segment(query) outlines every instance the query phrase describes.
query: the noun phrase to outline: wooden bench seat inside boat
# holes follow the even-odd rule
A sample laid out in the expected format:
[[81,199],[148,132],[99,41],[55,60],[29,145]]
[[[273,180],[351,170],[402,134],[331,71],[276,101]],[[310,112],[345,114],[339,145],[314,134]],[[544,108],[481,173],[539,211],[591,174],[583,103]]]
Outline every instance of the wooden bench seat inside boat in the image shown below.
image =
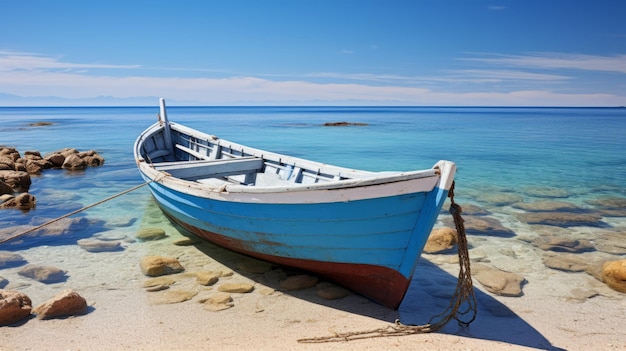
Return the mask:
[[218,178],[246,174],[255,174],[262,171],[264,166],[263,159],[255,157],[238,157],[238,158],[207,160],[172,162],[155,163],[153,167],[157,170],[166,172],[177,178],[188,180],[196,180],[206,178]]

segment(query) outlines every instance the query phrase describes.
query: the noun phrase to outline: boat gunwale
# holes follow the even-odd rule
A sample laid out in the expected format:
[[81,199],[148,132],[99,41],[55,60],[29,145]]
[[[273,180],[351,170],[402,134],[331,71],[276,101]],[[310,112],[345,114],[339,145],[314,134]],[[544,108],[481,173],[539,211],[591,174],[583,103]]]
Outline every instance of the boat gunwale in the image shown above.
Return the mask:
[[449,190],[456,168],[454,162],[441,160],[436,163],[431,169],[411,171],[395,171],[373,172],[346,168],[258,149],[246,146],[199,131],[174,122],[168,122],[171,128],[197,138],[208,140],[214,140],[216,145],[227,144],[229,148],[237,148],[243,150],[248,154],[280,164],[294,165],[298,164],[307,169],[315,169],[315,165],[321,171],[343,174],[347,177],[358,176],[352,178],[305,184],[299,183],[293,183],[277,185],[251,186],[234,184],[225,180],[221,182],[220,186],[210,186],[196,181],[173,177],[168,173],[157,169],[141,155],[141,149],[143,142],[164,129],[162,123],[156,122],[139,135],[134,146],[135,159],[139,167],[148,178],[159,183],[176,183],[185,188],[194,188],[200,190],[219,193],[247,193],[254,194],[271,193],[302,192],[318,190],[342,190],[361,187],[394,183],[427,178],[440,177],[433,187],[438,187]]

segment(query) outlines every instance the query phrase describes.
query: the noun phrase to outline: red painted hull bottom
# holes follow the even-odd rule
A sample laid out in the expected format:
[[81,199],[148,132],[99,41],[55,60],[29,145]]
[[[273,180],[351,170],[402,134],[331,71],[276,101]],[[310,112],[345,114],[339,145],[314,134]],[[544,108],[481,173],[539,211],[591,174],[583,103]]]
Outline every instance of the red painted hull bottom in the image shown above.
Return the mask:
[[398,308],[411,282],[398,272],[388,268],[373,265],[326,262],[274,256],[251,251],[243,243],[222,235],[207,231],[177,220],[171,216],[167,216],[173,221],[192,233],[200,237],[225,248],[270,262],[301,269],[316,273],[325,278],[343,286],[382,305],[394,309]]

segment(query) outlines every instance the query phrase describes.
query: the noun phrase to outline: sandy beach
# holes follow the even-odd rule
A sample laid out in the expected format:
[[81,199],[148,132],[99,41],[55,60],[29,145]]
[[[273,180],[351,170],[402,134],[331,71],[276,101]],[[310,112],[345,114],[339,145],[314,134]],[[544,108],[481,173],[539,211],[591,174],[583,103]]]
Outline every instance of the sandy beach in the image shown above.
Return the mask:
[[[204,242],[188,246],[178,246],[173,244],[184,237],[152,207],[147,210],[142,226],[165,228],[167,236],[160,240],[142,242],[134,239],[134,228],[119,227],[114,233],[125,238],[123,251],[90,253],[75,245],[53,247],[41,246],[18,252],[31,263],[57,266],[67,271],[69,278],[63,283],[45,284],[18,276],[19,267],[1,270],[2,275],[11,282],[5,289],[19,290],[29,295],[35,307],[64,289],[71,288],[84,296],[90,307],[86,315],[62,319],[41,320],[34,317],[14,326],[0,328],[0,350],[282,350],[523,350],[527,349],[570,350],[626,350],[623,320],[626,310],[624,295],[612,290],[586,273],[567,273],[546,269],[525,273],[524,295],[520,297],[493,296],[474,281],[478,307],[476,319],[468,328],[453,321],[437,333],[373,338],[321,343],[304,343],[302,339],[329,337],[336,334],[367,331],[392,326],[396,318],[406,324],[423,324],[446,307],[456,284],[457,254],[423,255],[410,290],[399,310],[391,310],[352,293],[342,299],[326,300],[316,296],[316,287],[297,291],[282,291],[279,281],[286,269],[275,266],[263,273],[251,273],[242,267],[249,266],[250,259]],[[138,262],[147,255],[158,255],[178,258],[186,271],[169,276],[175,281],[168,289],[151,292],[143,286],[149,278],[142,273]],[[251,293],[232,293],[232,308],[212,312],[203,302],[224,283],[247,283],[255,286]],[[206,270],[223,272],[218,282],[210,287],[196,283],[195,273]],[[577,290],[594,291],[590,296],[582,298],[572,295]],[[190,298],[184,302],[170,303],[181,294]]]

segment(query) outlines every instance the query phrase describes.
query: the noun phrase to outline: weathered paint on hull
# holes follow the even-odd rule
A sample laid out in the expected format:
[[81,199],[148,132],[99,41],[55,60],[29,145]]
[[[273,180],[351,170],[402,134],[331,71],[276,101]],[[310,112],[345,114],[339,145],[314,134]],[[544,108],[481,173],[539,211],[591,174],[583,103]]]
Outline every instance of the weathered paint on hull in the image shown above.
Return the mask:
[[297,268],[316,273],[380,304],[393,309],[397,309],[401,302],[411,282],[398,272],[389,268],[371,265],[328,262],[316,261],[274,256],[251,251],[246,246],[237,240],[192,226],[177,219],[169,214],[166,210],[162,209],[168,218],[195,235],[227,249],[278,264]]

